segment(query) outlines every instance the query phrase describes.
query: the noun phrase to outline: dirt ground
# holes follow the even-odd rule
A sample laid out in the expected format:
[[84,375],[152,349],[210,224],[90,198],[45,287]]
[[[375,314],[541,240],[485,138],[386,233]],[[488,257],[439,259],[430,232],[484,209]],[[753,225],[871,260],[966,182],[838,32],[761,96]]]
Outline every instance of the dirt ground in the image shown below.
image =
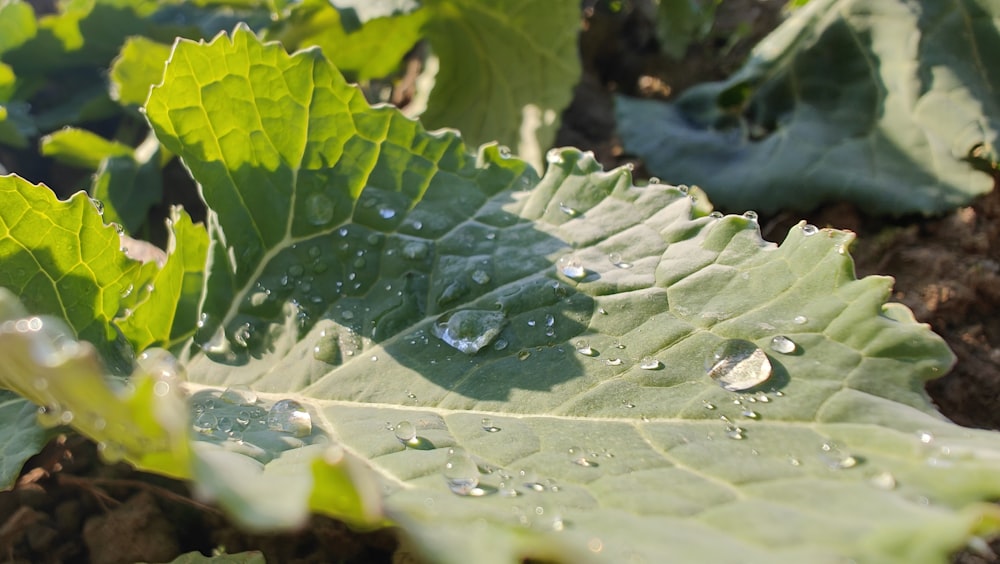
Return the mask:
[[[185,484],[133,471],[125,465],[101,465],[92,443],[73,437],[58,439],[28,463],[14,491],[0,493],[0,560],[7,562],[165,562],[193,549],[209,555],[218,546],[230,553],[259,549],[269,562],[415,562],[392,530],[359,534],[328,518],[315,517],[300,534],[252,535],[240,532],[217,511],[192,499]],[[806,214],[783,214],[761,218],[762,232],[767,240],[781,240],[789,227],[803,218],[816,225],[853,230],[859,237],[852,250],[859,278],[869,274],[892,275],[896,280],[893,299],[909,306],[920,321],[930,324],[955,352],[958,362],[949,374],[930,383],[926,389],[944,414],[964,426],[1000,429],[1000,221],[1000,189],[967,206],[938,218],[911,217],[894,220],[867,216],[849,203],[837,203]],[[610,10],[610,2],[585,2],[581,50],[586,71],[564,120],[557,143],[594,151],[606,168],[632,161],[638,177],[644,176],[642,162],[625,154],[614,132],[613,92],[667,99],[693,83],[721,78],[737,68],[750,47],[780,20],[781,0],[730,0],[722,3],[712,34],[691,49],[682,63],[659,56],[653,27],[642,11],[626,1],[622,10]],[[996,560],[965,552],[954,559],[966,563]],[[730,40],[739,28],[744,38],[734,43]]]

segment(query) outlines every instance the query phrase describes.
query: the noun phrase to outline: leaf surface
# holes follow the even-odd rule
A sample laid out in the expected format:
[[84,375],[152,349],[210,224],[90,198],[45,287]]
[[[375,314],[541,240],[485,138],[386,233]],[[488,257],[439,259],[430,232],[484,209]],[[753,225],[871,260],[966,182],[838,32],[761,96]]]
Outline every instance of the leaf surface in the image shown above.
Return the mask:
[[986,54],[1000,49],[1000,8],[994,3],[965,0],[952,4],[895,0],[877,5],[855,0],[824,0],[807,3],[757,46],[746,65],[728,80],[692,88],[671,104],[623,98],[617,100],[618,125],[627,149],[643,157],[651,171],[666,181],[701,185],[716,203],[733,210],[811,209],[824,202],[847,199],[870,211],[884,214],[939,213],[964,204],[993,187],[993,178],[981,170],[997,166],[1000,73]]
[[[940,561],[971,536],[998,530],[998,510],[985,502],[999,495],[1000,444],[995,433],[959,428],[938,415],[922,390],[923,381],[942,374],[954,359],[943,342],[899,304],[886,304],[891,280],[876,276],[857,281],[847,250],[853,235],[799,224],[780,246],[764,242],[752,217],[695,214],[705,204],[670,186],[635,187],[625,169],[603,172],[591,156],[571,150],[551,152],[545,177],[490,145],[472,156],[452,133],[431,134],[390,108],[370,108],[315,50],[288,55],[276,44],[261,45],[245,28],[206,44],[177,42],[162,84],[154,88],[145,110],[161,142],[184,159],[212,212],[203,322],[190,353],[189,378],[201,387],[192,399],[199,432],[199,484],[255,528],[300,524],[307,507],[364,524],[384,515],[403,526],[425,556],[439,562],[513,562],[527,557],[604,562],[669,559],[681,561]],[[706,375],[706,358],[726,339],[748,340],[771,367],[764,382],[741,393],[727,391]],[[223,420],[271,409],[235,437]],[[361,501],[334,504],[337,490]],[[315,464],[337,470],[335,478],[311,468]],[[277,410],[286,399],[302,406]]]

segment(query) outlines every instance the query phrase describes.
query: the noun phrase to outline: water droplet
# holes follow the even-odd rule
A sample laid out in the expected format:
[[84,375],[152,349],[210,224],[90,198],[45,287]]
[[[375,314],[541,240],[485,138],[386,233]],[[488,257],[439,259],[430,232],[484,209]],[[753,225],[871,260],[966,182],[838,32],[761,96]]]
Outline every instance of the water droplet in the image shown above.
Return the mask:
[[589,342],[585,339],[580,339],[574,342],[574,346],[577,352],[582,355],[591,357],[596,356],[597,352],[592,348]]
[[494,350],[500,351],[504,350],[509,346],[509,342],[505,339],[501,337],[496,339],[493,346]]
[[758,217],[758,215],[755,211],[751,210],[747,210],[749,211],[744,212],[743,217],[748,220],[753,221],[757,221]]
[[625,261],[620,253],[609,253],[608,258],[611,264],[619,268],[626,269],[631,268],[633,264]]
[[557,165],[563,163],[563,158],[561,152],[557,149],[550,149],[546,154],[546,160],[548,163]]
[[544,320],[545,326],[548,327],[553,327],[555,322],[555,317],[551,314],[546,314]]
[[872,476],[870,481],[876,488],[887,491],[895,489],[897,484],[896,480],[892,473],[888,471],[882,471]]
[[804,236],[810,236],[814,235],[818,232],[818,228],[814,225],[810,224],[807,224],[802,227],[802,232]]
[[498,153],[501,158],[506,159],[510,158],[512,154],[510,148],[504,145],[500,145],[498,148]]
[[557,267],[559,272],[568,278],[575,280],[580,280],[586,277],[587,271],[578,260],[572,257],[563,257],[559,259]]
[[498,432],[502,429],[494,425],[492,419],[488,418],[482,418],[481,423],[482,429],[487,432],[492,433]]
[[186,370],[183,364],[167,350],[157,347],[152,347],[142,352],[139,356],[136,361],[140,369],[155,378],[163,381],[169,383],[181,382],[186,380]]
[[531,352],[527,350],[522,350],[518,352],[517,356],[518,360],[523,361],[530,357],[531,356]]
[[658,359],[651,357],[647,356],[642,359],[639,368],[645,370],[658,370],[664,366]]
[[476,283],[482,285],[488,284],[492,280],[489,274],[482,270],[475,270],[471,275],[472,280]]
[[706,409],[711,410],[715,410],[716,406],[712,403],[711,403],[706,400],[702,400],[703,406]]
[[570,217],[576,217],[579,215],[579,211],[572,207],[561,202],[558,205],[561,212]]
[[421,260],[427,257],[429,250],[428,245],[422,242],[407,242],[402,249],[402,254],[406,259],[413,260]]
[[536,325],[536,321],[533,319],[528,319],[527,321],[527,325],[530,327],[534,327]]
[[103,215],[104,211],[104,206],[103,202],[95,198],[91,198],[91,201],[94,206],[99,214]]
[[327,337],[324,331],[313,349],[313,357],[317,360],[333,365],[341,364],[341,353],[338,339],[334,336]]
[[609,358],[604,360],[604,363],[608,366],[619,366],[623,364],[623,360],[620,358],[614,357],[616,358]]
[[766,381],[770,376],[772,371],[771,364],[765,353],[753,343],[745,340],[732,339],[721,342],[713,351],[706,361],[706,373],[722,387],[730,391],[742,391],[758,385]]
[[853,468],[858,464],[858,460],[853,456],[846,453],[833,443],[828,442],[821,445],[820,459],[830,470],[839,470]]
[[649,184],[653,185],[660,184],[661,180],[657,177],[653,176],[648,179]]
[[331,199],[325,195],[321,194],[313,194],[307,198],[305,203],[306,207],[306,218],[312,224],[318,226],[323,226],[327,224],[332,220],[334,212],[334,205]]
[[161,380],[155,383],[153,389],[154,394],[158,397],[164,397],[170,392],[171,386],[169,382]]
[[808,322],[808,318],[806,316],[802,315],[797,315],[793,320],[794,323],[798,325],[803,325],[807,323]]
[[724,215],[719,211],[713,211],[709,213],[709,217],[713,219],[720,219],[724,217]]
[[797,347],[796,343],[789,338],[783,335],[778,335],[773,337],[770,343],[771,349],[779,353],[786,354],[791,354],[795,352]]
[[194,422],[194,427],[198,432],[205,433],[209,433],[213,432],[218,424],[218,417],[211,413],[206,412],[197,416]]
[[574,464],[585,467],[595,467],[599,464],[588,459],[586,453],[582,448],[573,446],[567,450],[570,461]]
[[389,220],[395,217],[397,212],[393,209],[389,208],[380,208],[378,212],[379,216],[383,219]]
[[450,346],[468,355],[473,355],[496,338],[507,323],[507,319],[502,313],[485,310],[463,310],[440,316],[432,327],[433,334]]
[[134,284],[129,284],[122,290],[121,294],[121,298],[125,299],[129,297],[133,292],[134,288]]
[[456,494],[464,496],[482,494],[482,490],[478,488],[480,475],[477,465],[470,455],[460,450],[453,450],[447,457],[444,465],[443,474],[450,490]]
[[409,399],[416,399],[417,395],[411,392],[407,392],[406,395]]
[[625,344],[621,341],[616,339],[613,343],[614,348],[618,349],[623,350],[627,348]]
[[725,431],[727,437],[733,440],[741,440],[745,439],[745,430],[739,426],[731,425],[727,425]]
[[296,437],[303,437],[309,435],[312,430],[311,416],[301,403],[290,399],[277,401],[267,413],[266,424],[269,430],[288,433]]
[[740,412],[743,417],[755,420],[759,420],[761,416],[758,412],[749,409],[745,409]]
[[409,421],[404,420],[397,423],[394,428],[396,438],[403,444],[415,444],[417,434],[414,424]]
[[242,406],[252,406],[258,401],[258,394],[245,385],[235,385],[225,389],[225,390],[220,396],[220,400],[230,404]]
[[624,407],[628,409],[632,409],[636,407],[636,405],[630,401],[628,400],[622,400],[622,403]]
[[919,441],[924,444],[931,444],[934,440],[934,436],[930,431],[922,430],[917,430],[916,434]]

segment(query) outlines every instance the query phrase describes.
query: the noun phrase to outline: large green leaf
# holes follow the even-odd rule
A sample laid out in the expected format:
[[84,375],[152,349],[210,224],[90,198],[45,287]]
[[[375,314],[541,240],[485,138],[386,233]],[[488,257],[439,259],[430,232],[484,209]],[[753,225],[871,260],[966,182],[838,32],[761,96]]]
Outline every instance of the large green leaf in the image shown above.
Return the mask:
[[856,0],[815,0],[800,9],[756,48],[746,66],[725,82],[706,84],[687,91],[673,104],[619,98],[618,107],[619,128],[627,149],[643,158],[652,172],[667,181],[702,185],[715,202],[732,209],[755,209],[771,212],[781,209],[808,210],[823,202],[848,199],[873,212],[897,215],[941,212],[963,204],[993,188],[993,178],[977,169],[997,165],[1000,73],[989,54],[1000,49],[1000,7],[997,3],[971,0],[949,3],[901,0],[873,3]]
[[[551,152],[545,177],[491,145],[472,156],[452,133],[429,134],[390,108],[370,108],[315,50],[288,56],[278,44],[261,45],[245,28],[206,44],[177,42],[161,86],[154,88],[145,109],[157,135],[191,170],[210,209],[210,245],[201,332],[190,352],[200,486],[254,528],[301,523],[306,507],[364,524],[380,519],[372,491],[382,493],[385,514],[401,525],[426,557],[441,562],[514,562],[527,557],[571,561],[940,561],[972,536],[1000,530],[1000,512],[987,502],[1000,494],[1000,441],[995,433],[958,428],[936,413],[921,385],[946,371],[953,359],[945,344],[899,304],[886,304],[891,280],[875,276],[856,281],[848,249],[852,234],[799,224],[779,247],[762,240],[753,216],[704,216],[681,189],[656,184],[635,188],[627,170],[603,172],[592,156],[569,150]],[[765,381],[742,392],[727,391],[706,374],[706,358],[723,344],[750,348],[749,364],[769,362]],[[708,365],[732,389],[727,364]]]

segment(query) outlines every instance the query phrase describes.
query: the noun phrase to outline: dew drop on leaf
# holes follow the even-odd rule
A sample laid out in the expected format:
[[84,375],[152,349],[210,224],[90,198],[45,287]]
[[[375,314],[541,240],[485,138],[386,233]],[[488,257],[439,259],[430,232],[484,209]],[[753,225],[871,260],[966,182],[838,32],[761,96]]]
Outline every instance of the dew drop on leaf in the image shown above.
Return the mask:
[[558,268],[559,272],[568,278],[575,280],[582,280],[587,274],[586,270],[579,261],[572,257],[561,257],[558,262]]
[[810,224],[807,224],[802,227],[802,233],[806,236],[810,236],[814,235],[818,232],[818,228],[814,225]]
[[501,431],[501,428],[497,427],[490,418],[482,418],[481,422],[481,426],[484,431],[491,433],[493,433]]
[[620,358],[615,357],[613,358],[609,358],[604,360],[604,363],[608,366],[619,366],[623,364],[623,360]]
[[413,423],[405,420],[397,423],[394,427],[394,432],[396,437],[401,443],[408,444],[413,443],[416,439],[416,429]]
[[651,357],[646,357],[642,358],[639,368],[645,370],[657,370],[663,367],[663,365],[658,359]]
[[295,437],[303,437],[309,435],[312,430],[311,417],[302,404],[294,400],[286,399],[275,403],[267,413],[266,424],[269,430],[287,433]]
[[855,467],[858,463],[857,458],[843,451],[840,447],[833,443],[828,442],[821,445],[820,459],[830,470],[841,470]]
[[703,400],[703,407],[706,409],[711,410],[715,410],[716,406],[712,403],[707,401],[708,400]]
[[585,339],[580,339],[574,342],[574,346],[577,352],[582,355],[591,357],[596,356],[596,352],[591,346],[589,342]]
[[432,327],[433,334],[450,346],[468,355],[473,355],[496,338],[507,323],[506,317],[500,312],[484,310],[463,310],[440,316]]
[[327,225],[332,220],[334,212],[334,205],[331,199],[323,194],[313,194],[307,198],[305,203],[306,209],[306,218],[312,225],[321,226]]
[[744,212],[743,217],[748,220],[753,221],[757,221],[758,217],[758,213],[752,210],[747,210],[749,211]]
[[789,338],[783,335],[777,335],[772,338],[770,344],[771,349],[779,353],[786,354],[791,354],[795,352],[797,347],[796,343]]
[[610,253],[608,256],[609,262],[616,267],[623,269],[631,268],[633,264],[625,261],[620,253]]
[[195,418],[194,425],[194,429],[202,433],[210,433],[215,430],[215,429],[218,424],[218,418],[214,414],[205,412],[200,414]]
[[168,384],[186,380],[186,370],[183,364],[167,350],[157,347],[151,347],[142,352],[139,356],[136,361],[140,369],[144,372],[157,379],[168,383]]
[[570,461],[574,464],[585,467],[595,467],[599,464],[588,459],[585,450],[579,447],[575,446],[569,448],[567,451]]
[[319,339],[313,349],[313,357],[317,360],[333,365],[337,365],[342,362],[339,343],[338,339],[334,336],[327,336],[322,332]]
[[245,385],[235,385],[225,389],[225,391],[220,395],[220,399],[224,402],[235,405],[242,406],[252,406],[258,401],[258,394]]
[[738,339],[730,339],[719,344],[706,359],[706,373],[722,387],[730,391],[743,391],[765,382],[771,375],[772,369],[770,361],[765,353],[752,342]]
[[478,489],[480,473],[478,468],[472,457],[463,451],[453,449],[446,459],[443,470],[443,475],[450,490],[456,494],[464,496],[474,495],[482,490]]
[[802,315],[797,315],[793,320],[794,323],[798,325],[803,325],[807,323],[808,322],[808,318],[806,316]]
[[476,269],[471,275],[472,280],[476,283],[480,285],[484,285],[488,284],[492,280],[489,274],[482,270]]

